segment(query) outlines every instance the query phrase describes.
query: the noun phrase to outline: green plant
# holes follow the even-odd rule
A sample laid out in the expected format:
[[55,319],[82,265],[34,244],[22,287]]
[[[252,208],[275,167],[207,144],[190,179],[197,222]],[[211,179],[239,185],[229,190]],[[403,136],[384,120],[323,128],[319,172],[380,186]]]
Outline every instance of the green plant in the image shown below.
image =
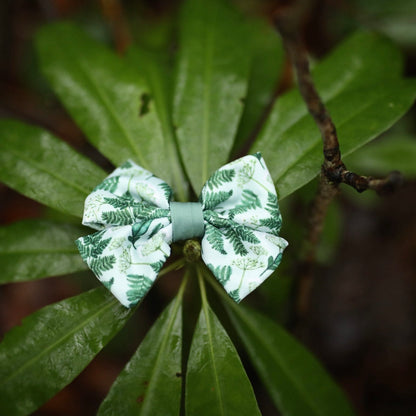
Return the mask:
[[[272,92],[271,88],[278,76],[278,68],[267,66],[266,62],[282,55],[280,42],[273,32],[247,21],[220,0],[207,2],[196,0],[185,2],[180,15],[179,49],[174,77],[161,56],[134,45],[123,60],[70,24],[63,23],[47,26],[38,34],[37,45],[42,70],[65,107],[93,145],[117,167],[130,158],[170,183],[179,202],[194,198],[211,172],[226,163],[232,150],[237,151],[255,126]],[[233,343],[209,303],[204,281],[208,281],[224,303],[215,310],[219,314],[225,312],[276,407],[285,415],[349,415],[354,414],[343,395],[313,356],[279,325],[266,316],[230,300],[213,280],[208,270],[198,263],[186,264],[182,285],[177,295],[155,323],[103,401],[98,415],[179,415],[184,396],[183,412],[190,415],[260,414],[252,388]],[[0,345],[0,414],[28,415],[73,380],[124,325],[134,311],[123,308],[102,286],[90,291],[46,307],[31,315],[7,334]],[[402,58],[390,41],[369,32],[357,32],[314,68],[315,83],[337,126],[344,156],[351,153],[393,125],[408,110],[416,95],[416,82],[402,78]],[[0,180],[23,194],[72,217],[81,217],[85,198],[106,175],[105,171],[43,129],[11,120],[0,120]],[[322,161],[321,138],[298,92],[295,88],[278,99],[250,149],[251,154],[261,149],[282,200],[317,176]],[[20,222],[0,229],[0,283],[17,282],[86,270],[74,244],[75,239],[89,232],[73,223],[72,219],[66,224],[44,220]],[[182,304],[188,279],[198,279],[202,307],[190,345],[183,345]],[[162,269],[161,275],[184,265],[181,259]],[[247,195],[247,203],[256,203],[254,195]],[[265,48],[271,37],[274,46]],[[190,353],[183,360],[182,349]],[[267,67],[259,71],[260,61]]]

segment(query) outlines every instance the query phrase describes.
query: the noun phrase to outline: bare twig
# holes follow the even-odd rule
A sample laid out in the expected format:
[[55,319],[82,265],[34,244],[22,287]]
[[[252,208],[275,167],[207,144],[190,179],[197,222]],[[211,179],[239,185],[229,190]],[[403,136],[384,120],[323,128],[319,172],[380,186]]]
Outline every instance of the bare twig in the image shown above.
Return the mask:
[[280,9],[274,20],[276,28],[281,35],[287,53],[294,67],[300,92],[310,113],[314,119],[320,131],[323,143],[323,150],[324,160],[322,165],[318,191],[312,204],[310,213],[304,260],[301,269],[298,285],[298,300],[297,311],[300,316],[304,316],[308,309],[310,289],[312,285],[313,268],[316,251],[327,210],[333,198],[338,192],[339,183],[344,183],[354,188],[359,192],[369,189],[375,190],[379,195],[393,190],[401,184],[402,178],[400,172],[392,172],[386,178],[378,179],[359,175],[348,170],[342,160],[336,128],[327,109],[319,96],[310,73],[308,57],[304,46],[300,39],[300,23],[310,2],[299,0],[294,7]]

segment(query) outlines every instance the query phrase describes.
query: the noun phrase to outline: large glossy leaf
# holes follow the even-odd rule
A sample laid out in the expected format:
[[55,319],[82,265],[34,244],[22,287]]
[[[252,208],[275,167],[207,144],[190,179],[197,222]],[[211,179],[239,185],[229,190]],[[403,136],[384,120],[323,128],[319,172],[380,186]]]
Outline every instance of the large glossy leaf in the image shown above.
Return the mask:
[[0,345],[0,414],[9,416],[26,415],[32,412],[74,379],[121,328],[133,311],[123,307],[105,288],[101,287],[43,308],[23,320],[21,325],[16,327],[7,333]]
[[27,281],[45,277],[67,274],[87,269],[86,265],[79,254],[74,242],[77,238],[85,233],[82,227],[42,220],[25,220],[0,228],[0,283]]
[[186,182],[179,159],[175,143],[175,137],[172,119],[172,98],[173,94],[172,73],[170,69],[170,63],[165,54],[146,50],[141,47],[136,46],[129,49],[127,59],[132,65],[146,80],[150,88],[158,116],[160,120],[165,144],[170,156],[166,162],[170,165],[171,177],[171,183],[174,190],[176,199],[182,201],[187,200],[187,187]]
[[288,415],[293,416],[352,416],[354,413],[341,391],[334,383],[315,358],[298,342],[281,327],[268,318],[254,311],[241,306],[226,307],[238,333],[241,338],[258,373],[268,390],[274,402],[284,416]]
[[104,171],[88,159],[74,151],[72,148],[49,133],[40,128],[11,120],[0,120],[0,180],[12,188],[33,199],[67,214],[81,217],[85,199],[95,186],[101,182],[106,175]]
[[164,139],[152,100],[149,89],[142,78],[125,62],[99,43],[93,40],[75,26],[67,23],[59,23],[46,26],[37,34],[37,47],[41,63],[41,68],[64,105],[91,142],[95,146],[110,160],[117,166],[130,158],[142,166],[170,183],[171,176],[169,160],[170,147],[165,145]]
[[113,385],[108,395],[100,407],[98,414],[100,416],[116,415],[131,416],[178,415],[180,409],[182,377],[181,372],[182,337],[182,294],[180,293],[163,312],[144,339],[138,349]]
[[416,141],[414,137],[405,135],[392,134],[380,141],[372,143],[355,153],[345,159],[348,168],[361,174],[376,175],[385,175],[391,171],[398,170],[406,176],[414,178],[416,175]]
[[[416,95],[416,83],[409,81],[400,80],[402,61],[398,52],[389,41],[367,33],[358,33],[344,43],[329,57],[315,68],[313,73],[317,88],[327,105],[336,125],[343,155],[350,153],[378,135],[389,127],[408,110]],[[274,106],[267,122],[250,151],[262,151],[282,198],[314,178],[319,172],[323,157],[320,134],[296,89],[279,98]]]
[[250,63],[250,71],[247,95],[244,101],[244,110],[240,122],[236,139],[233,150],[237,151],[246,140],[250,138],[254,131],[259,128],[264,112],[271,101],[276,91],[283,67],[284,50],[279,36],[275,29],[268,22],[261,20],[251,20],[249,23],[250,36],[253,44],[253,52]]
[[255,416],[260,414],[252,387],[235,348],[222,325],[209,306],[205,297],[205,289],[202,288],[203,292],[202,301],[202,307],[192,341],[187,367],[186,390],[185,400],[186,414],[190,415],[207,416],[215,415],[222,416],[228,415]]
[[[378,84],[380,83],[345,91],[326,103],[336,126],[343,156],[348,155],[379,135],[394,124],[411,106],[416,96],[416,82],[412,80],[397,80]],[[274,179],[282,197],[286,196],[311,180],[319,173],[323,158],[321,137],[311,117],[305,117],[284,133],[274,143],[281,152],[273,152]],[[271,154],[266,151],[267,155]]]
[[199,194],[201,188],[212,172],[226,162],[232,146],[243,108],[242,101],[246,93],[248,79],[250,48],[245,22],[224,0],[186,0],[183,7],[180,22],[180,46],[175,87],[174,108],[174,121],[181,153],[187,172],[195,192]]

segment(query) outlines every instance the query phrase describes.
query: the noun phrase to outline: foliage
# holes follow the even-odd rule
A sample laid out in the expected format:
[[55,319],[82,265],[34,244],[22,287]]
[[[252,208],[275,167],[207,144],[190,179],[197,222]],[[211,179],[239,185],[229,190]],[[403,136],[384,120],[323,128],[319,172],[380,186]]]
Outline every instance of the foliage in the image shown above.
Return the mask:
[[[179,43],[175,73],[171,72],[159,54],[133,46],[124,59],[93,40],[71,23],[59,23],[43,27],[37,38],[37,48],[43,72],[64,106],[94,146],[116,166],[130,158],[170,183],[178,200],[186,200],[189,188],[197,195],[208,177],[228,160],[231,151],[238,151],[261,117],[281,67],[283,53],[278,37],[270,38],[270,30],[263,22],[246,20],[223,0],[189,0],[184,2],[180,15]],[[204,279],[216,286],[207,268],[186,266],[185,278],[177,296],[161,315],[115,382],[100,408],[99,415],[176,415],[180,413],[182,394],[184,398],[183,412],[190,415],[235,414],[260,415],[254,393],[232,340],[209,304],[205,291]],[[75,378],[125,324],[133,312],[121,306],[103,287],[40,309],[7,334],[0,344],[0,414],[29,415]],[[312,76],[337,125],[343,154],[351,153],[386,130],[407,111],[416,96],[416,82],[402,78],[402,57],[390,41],[372,33],[356,32],[314,68]],[[315,358],[280,326],[262,314],[236,304],[219,290],[234,328],[254,367],[282,415],[353,415],[352,411],[344,396]],[[101,168],[43,129],[12,120],[0,120],[0,180],[23,194],[65,214],[81,217],[85,198],[107,175]],[[319,133],[307,111],[296,88],[276,100],[250,151],[261,150],[281,197],[285,197],[312,180],[319,172],[322,157]],[[85,269],[73,241],[86,231],[74,225],[31,220],[0,228],[0,283],[16,282],[71,273]],[[199,277],[202,307],[190,347],[182,345],[182,303],[186,280]],[[224,237],[229,240],[237,254],[244,254],[244,242],[256,243],[256,236],[242,227],[227,228],[226,233],[207,225],[206,234],[214,249],[224,254]],[[205,208],[209,210],[232,197],[232,192],[215,192],[214,188],[233,179],[233,171],[222,170],[216,173],[204,195]],[[107,270],[115,260],[99,258],[108,243],[98,232],[91,237],[99,239],[94,252],[80,246],[83,256],[89,258],[98,272]],[[129,275],[129,284],[132,298],[151,283],[139,275]],[[247,191],[242,204],[233,210],[234,216],[258,206],[257,196]],[[271,199],[265,209],[270,210],[274,223],[261,224],[280,228],[281,217],[271,209],[275,201]],[[224,266],[218,273],[223,284],[230,278],[230,266]],[[130,241],[135,242],[148,228],[134,228]],[[114,224],[131,223],[131,212],[121,218],[114,218]],[[267,268],[273,270],[280,259],[269,257]],[[108,179],[102,186],[110,191],[116,183]],[[157,273],[163,265],[158,262],[150,265]],[[142,213],[157,216],[157,211]],[[221,225],[221,218],[212,218]]]

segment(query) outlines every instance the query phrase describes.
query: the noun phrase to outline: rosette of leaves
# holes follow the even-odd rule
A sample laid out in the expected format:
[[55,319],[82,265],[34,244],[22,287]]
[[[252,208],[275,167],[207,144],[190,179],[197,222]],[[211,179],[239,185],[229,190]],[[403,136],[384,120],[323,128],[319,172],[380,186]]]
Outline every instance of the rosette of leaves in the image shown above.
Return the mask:
[[[189,0],[184,2],[178,18],[179,36],[174,68],[165,64],[165,51],[149,51],[135,44],[123,59],[69,23],[57,23],[42,28],[37,37],[36,44],[41,69],[63,105],[93,146],[116,167],[130,158],[169,183],[174,190],[176,200],[186,201],[191,194],[198,195],[203,184],[213,171],[229,161],[256,128],[282,69],[282,48],[278,37],[265,23],[250,21],[222,0]],[[152,327],[103,400],[98,415],[260,415],[255,394],[233,343],[211,307],[205,292],[204,279],[213,282],[209,270],[199,265],[183,268],[185,276],[179,292]],[[13,120],[0,120],[0,180],[12,188],[68,216],[68,224],[43,219],[18,222],[0,229],[0,282],[4,284],[69,274],[86,269],[73,240],[90,232],[74,225],[73,216],[81,218],[85,197],[109,173],[44,129]],[[0,345],[0,413],[9,416],[30,414],[71,382],[121,329],[135,310],[124,309],[98,281],[97,288],[43,308],[23,320],[22,324],[5,335]],[[313,70],[314,80],[336,124],[344,156],[351,153],[387,129],[406,112],[415,98],[416,83],[402,77],[402,57],[390,41],[372,33],[360,32],[351,35]],[[241,346],[281,415],[352,415],[353,411],[341,391],[314,357],[279,325],[268,317],[230,300],[221,289],[219,293]],[[320,135],[297,90],[293,89],[278,98],[254,140],[250,153],[262,152],[282,199],[312,180],[319,173],[322,156]],[[182,306],[185,282],[197,276],[200,284],[201,309],[190,347],[183,343]],[[132,291],[137,282],[144,285],[139,276],[131,276]],[[165,283],[162,277],[151,290],[149,296]],[[248,203],[256,205],[255,195],[246,195]],[[100,241],[96,250],[101,250],[107,242]],[[229,270],[224,267],[223,280],[228,278]],[[269,259],[269,268],[274,269],[274,259]]]

